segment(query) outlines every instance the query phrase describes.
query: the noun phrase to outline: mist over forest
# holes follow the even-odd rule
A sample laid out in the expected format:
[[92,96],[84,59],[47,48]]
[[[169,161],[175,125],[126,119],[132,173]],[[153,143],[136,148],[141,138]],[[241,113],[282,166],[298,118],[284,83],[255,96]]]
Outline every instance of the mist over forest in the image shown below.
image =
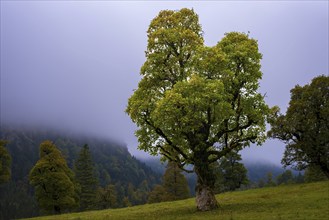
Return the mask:
[[[215,45],[227,32],[236,31],[248,33],[259,42],[260,51],[263,55],[261,70],[264,74],[260,83],[260,91],[270,106],[278,105],[284,112],[288,106],[290,89],[297,84],[304,85],[317,75],[327,73],[328,69],[328,18],[328,14],[321,2],[311,3],[284,2],[251,4],[246,2],[238,5],[221,2],[173,2],[169,4],[162,2],[149,3],[145,2],[109,2],[100,5],[92,2],[77,3],[55,2],[40,3],[32,2],[18,2],[2,1],[1,6],[1,115],[1,124],[8,123],[20,126],[37,126],[53,128],[75,133],[81,133],[110,138],[126,143],[130,152],[136,156],[145,158],[149,155],[137,149],[138,141],[134,134],[137,128],[125,112],[127,101],[137,87],[140,77],[140,69],[145,59],[145,50],[147,46],[147,30],[151,20],[163,9],[193,8],[198,15],[203,29],[205,44],[209,46]],[[264,159],[279,165],[283,152],[284,146],[281,142],[269,140],[261,147],[247,148],[243,154],[244,159]]]

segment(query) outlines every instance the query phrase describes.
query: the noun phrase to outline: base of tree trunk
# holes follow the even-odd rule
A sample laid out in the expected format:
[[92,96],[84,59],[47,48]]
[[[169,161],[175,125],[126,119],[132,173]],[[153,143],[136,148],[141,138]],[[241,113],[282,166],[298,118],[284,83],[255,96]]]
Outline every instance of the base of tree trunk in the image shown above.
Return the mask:
[[211,210],[216,209],[219,207],[218,203],[215,197],[214,191],[208,187],[196,187],[198,188],[196,191],[196,199],[197,209],[200,211],[207,211]]

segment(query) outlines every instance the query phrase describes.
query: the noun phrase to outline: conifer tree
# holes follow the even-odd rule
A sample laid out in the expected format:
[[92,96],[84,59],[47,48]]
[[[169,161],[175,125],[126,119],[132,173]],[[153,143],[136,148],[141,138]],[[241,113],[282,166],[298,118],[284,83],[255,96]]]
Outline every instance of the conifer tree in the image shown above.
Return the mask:
[[285,170],[283,173],[277,176],[277,183],[278,185],[282,184],[286,184],[293,183],[293,175],[291,170]]
[[170,161],[172,162],[168,162],[167,168],[163,176],[163,181],[162,185],[156,185],[153,189],[149,194],[148,202],[150,203],[154,203],[166,201],[170,201],[184,199],[188,198],[190,195],[188,184],[188,183],[184,175],[181,173],[182,171],[179,167],[176,162]]
[[11,168],[10,170],[11,162],[11,157],[6,148],[5,147],[6,143],[7,145],[7,141],[1,140],[0,141],[0,184],[2,184],[8,182],[10,178],[11,174]]
[[135,204],[143,204],[147,202],[150,190],[148,184],[146,180],[144,180],[138,187],[135,192]]
[[47,212],[58,214],[76,207],[78,206],[78,186],[74,180],[74,175],[67,165],[66,161],[61,153],[54,144],[50,141],[44,141],[40,146],[40,158],[30,172],[29,176],[30,182],[35,188],[35,194],[40,208]]
[[216,176],[217,176],[215,185],[216,189],[216,192],[233,191],[241,187],[241,185],[246,184],[248,183],[247,172],[247,170],[242,163],[238,162],[241,161],[241,156],[236,152],[233,151],[221,159],[217,168]]
[[104,188],[100,187],[97,189],[96,198],[96,206],[98,209],[102,209],[113,208],[117,206],[117,195],[115,187],[115,185],[110,184]]
[[175,162],[172,161],[168,163],[167,168],[164,174],[163,179],[163,186],[167,196],[166,200],[176,200],[185,199],[189,197],[190,196],[188,184],[186,179],[184,175],[181,173],[182,171],[179,167]]
[[93,163],[90,151],[88,145],[84,145],[84,146],[80,152],[78,159],[75,162],[75,172],[77,181],[80,185],[81,189],[80,194],[80,210],[85,210],[92,209],[94,205],[96,197],[97,184],[97,180],[95,176],[95,172],[94,170]]
[[276,185],[274,181],[273,180],[273,176],[272,172],[268,172],[266,176],[267,176],[266,185],[267,186],[272,187],[270,186],[275,186]]
[[327,179],[325,175],[322,171],[320,167],[313,164],[309,166],[308,166],[305,171],[305,182],[311,182],[322,181],[327,180]]
[[165,201],[166,192],[163,186],[158,184],[154,186],[153,190],[149,193],[148,202],[149,203],[156,203],[160,202]]
[[132,205],[128,197],[126,195],[123,199],[122,204],[123,202],[123,207],[128,207],[132,206]]

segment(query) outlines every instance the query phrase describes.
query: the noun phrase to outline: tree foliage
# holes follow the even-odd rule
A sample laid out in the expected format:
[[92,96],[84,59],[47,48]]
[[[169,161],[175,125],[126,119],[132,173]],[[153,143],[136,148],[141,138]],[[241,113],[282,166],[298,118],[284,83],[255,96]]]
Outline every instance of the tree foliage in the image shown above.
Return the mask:
[[[124,207],[127,203],[123,203],[124,197],[128,197],[127,185],[131,183],[135,186],[138,196],[141,198],[140,203],[147,203],[147,193],[140,189],[145,180],[150,187],[161,182],[161,174],[156,173],[148,166],[131,155],[125,145],[119,142],[107,139],[97,138],[91,135],[82,136],[66,134],[62,132],[53,130],[41,130],[34,128],[19,128],[8,125],[2,125],[0,132],[0,139],[5,139],[9,141],[6,147],[10,153],[12,158],[11,171],[11,179],[10,183],[1,185],[0,190],[0,212],[4,219],[13,219],[33,217],[39,214],[41,209],[37,204],[33,187],[29,183],[29,173],[39,159],[39,145],[45,140],[52,140],[62,153],[66,160],[69,167],[74,167],[73,165],[78,157],[83,145],[87,143],[95,166],[97,180],[103,189],[110,184],[115,185],[115,189],[117,196],[117,203],[115,207]],[[145,194],[141,196],[142,192]]]
[[100,187],[97,190],[95,204],[96,208],[101,209],[115,208],[117,205],[117,195],[116,190],[114,185],[110,184],[104,188]]
[[48,212],[52,212],[58,214],[64,211],[69,210],[78,206],[78,188],[74,180],[74,175],[67,165],[66,161],[59,150],[57,148],[51,141],[44,141],[40,146],[40,158],[32,169],[29,176],[30,182],[35,188],[35,193],[39,206],[44,210]]
[[235,190],[248,183],[247,170],[242,163],[238,162],[241,161],[241,156],[236,152],[232,151],[224,157],[219,160],[217,168],[215,169],[215,173],[217,177],[215,187],[216,192],[234,191]]
[[148,203],[157,203],[165,201],[168,201],[166,197],[166,192],[163,186],[159,184],[158,184],[156,185],[155,185],[153,189],[149,194],[148,199]]
[[278,185],[283,184],[287,184],[292,183],[294,182],[294,178],[291,170],[287,170],[285,171],[281,174],[277,176],[277,183]]
[[328,180],[326,176],[318,166],[314,165],[311,165],[307,167],[305,171],[305,175],[304,180],[305,178],[305,182],[312,182]]
[[171,161],[167,164],[167,168],[163,176],[163,186],[166,193],[167,199],[165,200],[176,200],[185,199],[189,197],[190,195],[187,181],[185,177],[182,173],[182,171],[175,162]]
[[270,186],[275,186],[276,184],[273,179],[273,175],[272,172],[268,172],[266,176],[266,186],[272,187]]
[[260,70],[260,60],[262,56],[258,50],[257,40],[249,38],[247,34],[234,32],[226,34],[224,38],[214,47],[205,46],[197,14],[193,10],[183,9],[179,11],[164,10],[160,12],[158,16],[152,20],[148,30],[148,44],[146,52],[146,61],[141,69],[142,78],[137,89],[129,99],[126,111],[139,128],[136,132],[139,142],[139,148],[149,152],[153,155],[161,154],[168,160],[177,162],[182,170],[186,164],[192,164],[198,178],[196,192],[198,210],[208,210],[218,207],[213,191],[215,182],[213,170],[211,164],[218,160],[233,150],[239,150],[251,143],[262,143],[265,139],[265,120],[269,110],[261,94],[257,91],[262,74]]
[[304,86],[295,86],[291,91],[291,99],[286,114],[279,113],[279,108],[271,121],[271,125],[272,127],[269,133],[269,136],[279,139],[285,142],[286,146],[282,163],[286,166],[292,165],[299,169],[303,169],[310,165],[315,165],[319,167],[325,175],[329,178],[329,95],[329,76],[318,76],[313,79],[311,83]]
[[0,140],[0,185],[9,181],[11,176],[11,157],[10,155],[5,147],[5,146],[7,143],[8,142],[4,140]]
[[167,168],[163,176],[163,181],[162,185],[156,185],[149,195],[148,202],[151,203],[170,201],[185,199],[190,197],[189,189],[187,180],[183,174],[181,173],[182,171],[175,162],[171,161],[167,164]]
[[96,196],[97,184],[97,180],[95,174],[95,170],[93,164],[92,158],[88,145],[84,145],[80,152],[78,157],[75,163],[75,171],[76,179],[79,184],[81,189],[79,194],[80,198],[80,210],[85,210],[92,209],[95,201]]

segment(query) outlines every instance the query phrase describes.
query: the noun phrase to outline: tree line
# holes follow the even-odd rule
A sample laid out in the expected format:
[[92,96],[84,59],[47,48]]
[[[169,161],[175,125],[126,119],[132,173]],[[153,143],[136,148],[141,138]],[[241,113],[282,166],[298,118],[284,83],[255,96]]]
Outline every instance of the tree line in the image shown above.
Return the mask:
[[[143,181],[140,187],[136,190],[132,183],[128,183],[127,196],[122,199],[123,206],[118,199],[118,193],[115,185],[109,184],[104,187],[100,186],[96,176],[95,166],[88,145],[84,145],[80,151],[77,158],[74,162],[72,170],[68,165],[64,156],[58,148],[53,142],[46,140],[41,143],[39,149],[39,159],[30,171],[28,176],[29,182],[34,188],[35,197],[42,214],[59,214],[72,211],[80,211],[100,209],[113,208],[124,206],[129,206],[149,202],[149,203],[182,199],[190,197],[187,181],[182,172],[174,163],[169,163],[166,172],[163,177],[163,185],[156,185],[149,197],[150,188],[147,181]],[[6,142],[2,141],[1,152],[5,152],[1,158],[7,158],[1,160],[6,166],[1,166],[1,175],[2,184],[9,181],[10,177],[10,156],[3,146]],[[164,193],[158,194],[162,200],[152,198],[159,186],[164,188]]]
[[[84,202],[79,200],[79,208],[75,206],[69,209],[77,211],[93,208],[91,209],[115,208],[146,203],[148,192],[157,184],[161,181],[161,175],[155,172],[149,167],[135,158],[131,156],[127,149],[123,144],[116,142],[92,137],[69,135],[59,131],[45,131],[35,128],[30,128],[22,129],[12,128],[8,125],[1,128],[0,139],[9,140],[0,146],[1,170],[1,180],[4,180],[0,186],[0,219],[10,219],[36,216],[45,213],[40,209],[38,201],[35,196],[37,191],[35,187],[30,184],[29,173],[41,158],[40,144],[47,140],[51,140],[63,157],[67,166],[74,174],[74,183],[77,183],[77,178],[84,179],[85,172],[82,174],[78,172],[78,167],[82,166],[77,158],[91,154],[92,160],[93,174],[96,179],[96,194],[96,200],[91,207],[87,207]],[[89,189],[79,186],[75,189],[82,192]],[[59,178],[70,179],[70,174],[65,175],[59,175]],[[45,165],[41,160],[38,165]],[[85,166],[82,170],[89,170]],[[50,156],[46,156],[43,161]]]
[[[177,164],[172,161],[168,163],[160,184],[156,184],[151,187],[145,179],[137,189],[132,183],[128,183],[126,196],[119,197],[118,184],[110,183],[107,185],[100,185],[99,177],[97,179],[97,171],[92,153],[86,144],[80,149],[75,160],[71,162],[72,166],[69,168],[66,158],[54,143],[50,141],[45,141],[40,144],[39,151],[39,159],[34,165],[29,173],[29,182],[35,189],[30,189],[35,196],[35,209],[40,208],[40,214],[55,214],[72,211],[79,211],[99,209],[114,208],[139,204],[169,201],[188,198],[191,195],[186,178]],[[305,175],[294,176],[290,170],[285,171],[281,174],[274,178],[271,172],[256,182],[250,181],[247,176],[247,170],[241,162],[241,156],[236,152],[231,152],[216,163],[214,168],[216,177],[215,188],[216,193],[245,189],[280,185],[285,184],[307,182],[323,180],[327,177],[316,167],[310,167],[305,171]],[[11,168],[11,157],[5,147],[8,142],[1,141],[1,162],[0,176],[3,184],[10,180]],[[0,219],[7,219],[3,217]]]

